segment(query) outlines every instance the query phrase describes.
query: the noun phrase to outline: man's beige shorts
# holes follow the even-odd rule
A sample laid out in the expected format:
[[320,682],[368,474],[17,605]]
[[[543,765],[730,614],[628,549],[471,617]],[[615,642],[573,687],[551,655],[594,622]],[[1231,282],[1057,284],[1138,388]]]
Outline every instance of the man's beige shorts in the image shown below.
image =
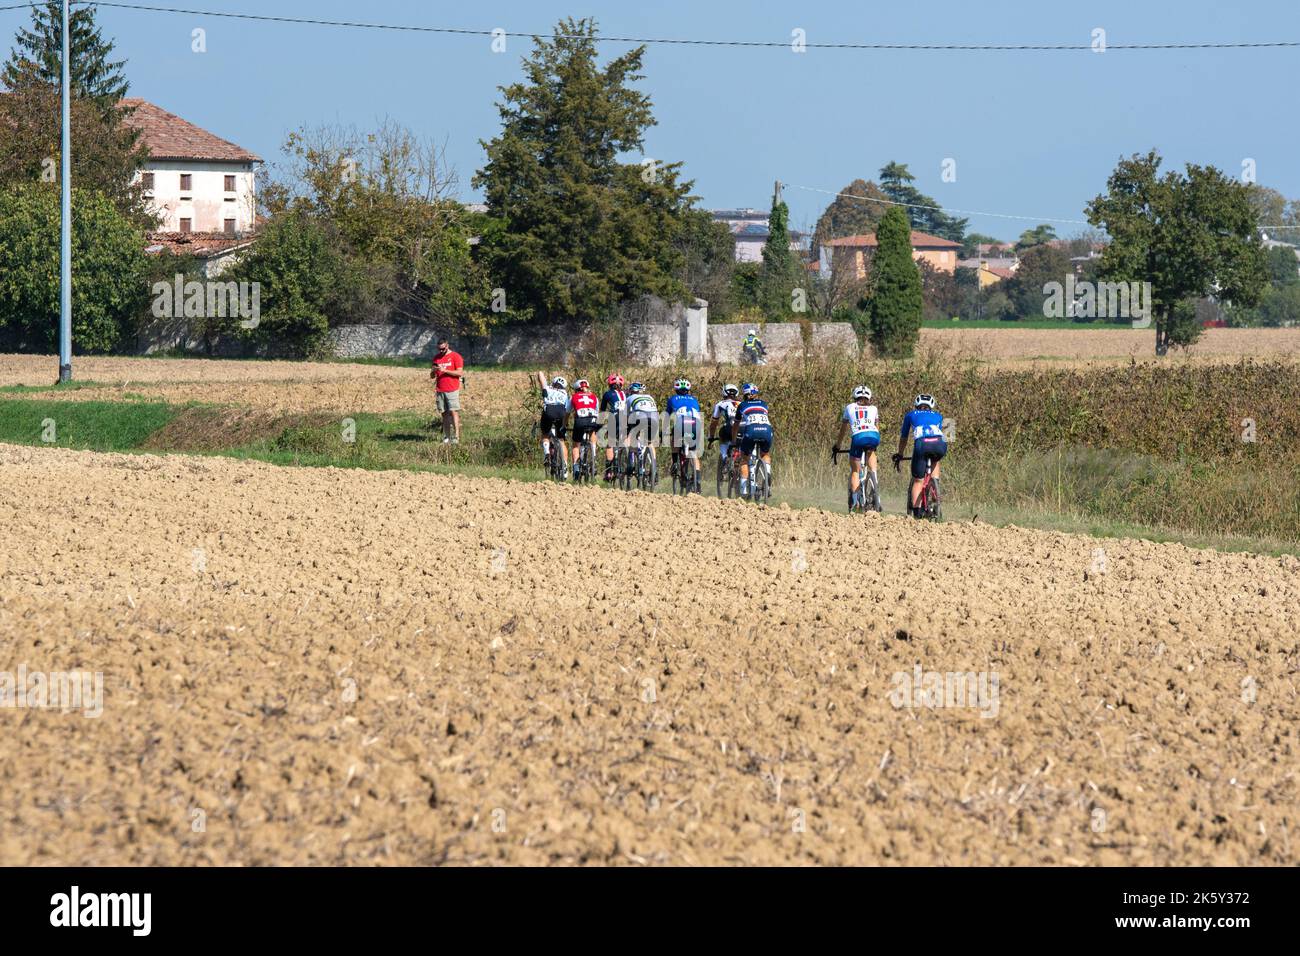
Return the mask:
[[459,396],[459,389],[454,391],[437,393],[437,409],[439,413],[445,413],[455,411],[459,411],[461,408]]

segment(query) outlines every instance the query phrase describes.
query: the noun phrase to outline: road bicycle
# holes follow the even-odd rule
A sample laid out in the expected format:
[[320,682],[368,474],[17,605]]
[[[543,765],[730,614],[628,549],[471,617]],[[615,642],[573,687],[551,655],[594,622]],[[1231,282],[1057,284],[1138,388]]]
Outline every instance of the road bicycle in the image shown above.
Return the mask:
[[[567,464],[561,454],[560,443],[555,426],[551,425],[549,431],[549,440],[548,449],[544,456],[543,463],[545,476],[556,481],[563,481],[566,477]],[[540,434],[539,426],[534,425],[533,430],[534,439]]]
[[577,474],[576,478],[579,482],[590,484],[595,480],[596,474],[595,451],[593,444],[585,436],[581,442]]
[[[926,464],[926,472],[917,496],[917,504],[921,511],[921,516],[926,519],[936,521],[942,520],[942,513],[941,492],[939,479],[933,475],[933,466],[935,459],[929,457]],[[901,471],[901,462],[912,460],[912,456],[895,456],[894,461],[896,471]]]
[[[858,460],[858,491],[849,493],[848,506],[850,512],[863,512],[869,510],[879,512],[883,511],[876,476],[867,468],[867,457],[864,453]],[[837,464],[838,454],[851,454],[849,449],[833,448],[832,453],[832,463]]]
[[679,494],[700,493],[701,489],[699,469],[695,468],[693,459],[682,450],[673,449],[670,465],[670,475],[672,482],[672,491],[674,495]]
[[648,491],[654,491],[658,478],[657,457],[652,446],[646,446],[639,438],[636,446],[628,449],[628,459],[629,463],[626,490],[630,490],[634,487],[639,490]]
[[756,445],[750,454],[748,463],[749,469],[749,483],[748,492],[745,497],[750,501],[764,504],[771,498],[771,480],[770,465],[762,459]]
[[[733,498],[739,496],[740,480],[740,468],[741,454],[738,445],[733,442],[730,446],[726,460],[719,456],[716,480],[717,497]],[[709,441],[710,446],[718,439],[714,438]]]

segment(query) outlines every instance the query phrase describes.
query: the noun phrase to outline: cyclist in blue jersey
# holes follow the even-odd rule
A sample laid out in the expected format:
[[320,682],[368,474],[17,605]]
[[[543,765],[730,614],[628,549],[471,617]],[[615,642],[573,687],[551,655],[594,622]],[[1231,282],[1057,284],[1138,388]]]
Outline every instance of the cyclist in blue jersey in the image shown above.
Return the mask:
[[913,438],[909,500],[910,511],[914,517],[923,517],[916,503],[918,492],[927,472],[928,463],[933,462],[932,474],[937,479],[940,474],[940,461],[948,451],[947,443],[943,431],[943,416],[936,410],[934,396],[927,394],[916,395],[913,409],[907,413],[902,422],[897,453],[892,458],[897,469],[905,452],[908,438]]
[[759,397],[759,387],[752,383],[742,385],[742,398],[737,409],[736,420],[741,451],[740,470],[740,494],[745,497],[749,492],[749,457],[754,450],[758,450],[770,476],[771,472],[771,449],[774,437],[769,408],[765,400]]
[[[673,446],[678,452],[681,459],[690,461],[693,465],[694,479],[693,487],[697,489],[700,483],[700,448],[702,440],[703,414],[698,399],[691,394],[692,384],[688,379],[680,378],[674,383],[674,394],[667,399],[665,406]],[[683,483],[687,476],[682,474]]]

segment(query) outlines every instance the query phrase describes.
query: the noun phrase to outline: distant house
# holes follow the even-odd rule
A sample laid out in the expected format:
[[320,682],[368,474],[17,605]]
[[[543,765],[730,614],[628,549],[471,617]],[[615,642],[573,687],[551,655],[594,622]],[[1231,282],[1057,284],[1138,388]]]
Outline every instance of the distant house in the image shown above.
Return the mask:
[[[745,209],[713,210],[711,214],[714,220],[728,226],[735,240],[735,262],[761,262],[762,250],[768,239],[770,219],[769,212],[745,207]],[[811,234],[790,229],[790,251],[802,254],[807,253],[811,243]]]
[[[856,279],[865,278],[869,269],[869,264],[877,245],[876,235],[872,233],[829,240],[821,245],[820,273],[824,276],[832,274],[847,274]],[[957,266],[957,258],[962,244],[914,230],[911,233],[912,256],[917,262],[924,261],[937,271],[953,273]]]
[[220,235],[238,239],[253,232],[256,222],[255,165],[262,162],[259,156],[145,100],[127,97],[121,103],[132,110],[126,122],[140,132],[140,141],[148,150],[150,158],[138,175],[154,212],[160,217],[160,233]]
[[253,244],[254,236],[229,236],[223,233],[187,232],[150,232],[145,250],[146,255],[155,255],[167,252],[177,255],[190,255],[196,259],[199,270],[205,278],[213,278],[221,274],[233,261],[237,253]]
[[957,264],[957,268],[969,268],[977,271],[979,287],[984,288],[1013,277],[1020,261],[1013,258],[1000,258],[984,259],[975,258],[959,260]]

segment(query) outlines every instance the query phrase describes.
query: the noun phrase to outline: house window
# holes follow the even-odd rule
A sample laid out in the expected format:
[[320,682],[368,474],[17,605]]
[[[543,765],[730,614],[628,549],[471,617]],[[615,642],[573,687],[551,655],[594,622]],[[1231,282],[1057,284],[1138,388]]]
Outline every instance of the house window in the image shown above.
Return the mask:
[[145,191],[152,192],[155,187],[155,174],[151,172],[142,174],[142,184]]
[[224,219],[224,233],[228,236],[234,236],[236,233],[236,219]]
[[192,191],[192,174],[180,174],[180,189],[184,192]]
[[192,230],[192,218],[181,218],[179,221],[179,231],[182,233],[190,233]]
[[236,190],[235,181],[235,175],[224,175],[224,190],[227,192],[232,192]]

